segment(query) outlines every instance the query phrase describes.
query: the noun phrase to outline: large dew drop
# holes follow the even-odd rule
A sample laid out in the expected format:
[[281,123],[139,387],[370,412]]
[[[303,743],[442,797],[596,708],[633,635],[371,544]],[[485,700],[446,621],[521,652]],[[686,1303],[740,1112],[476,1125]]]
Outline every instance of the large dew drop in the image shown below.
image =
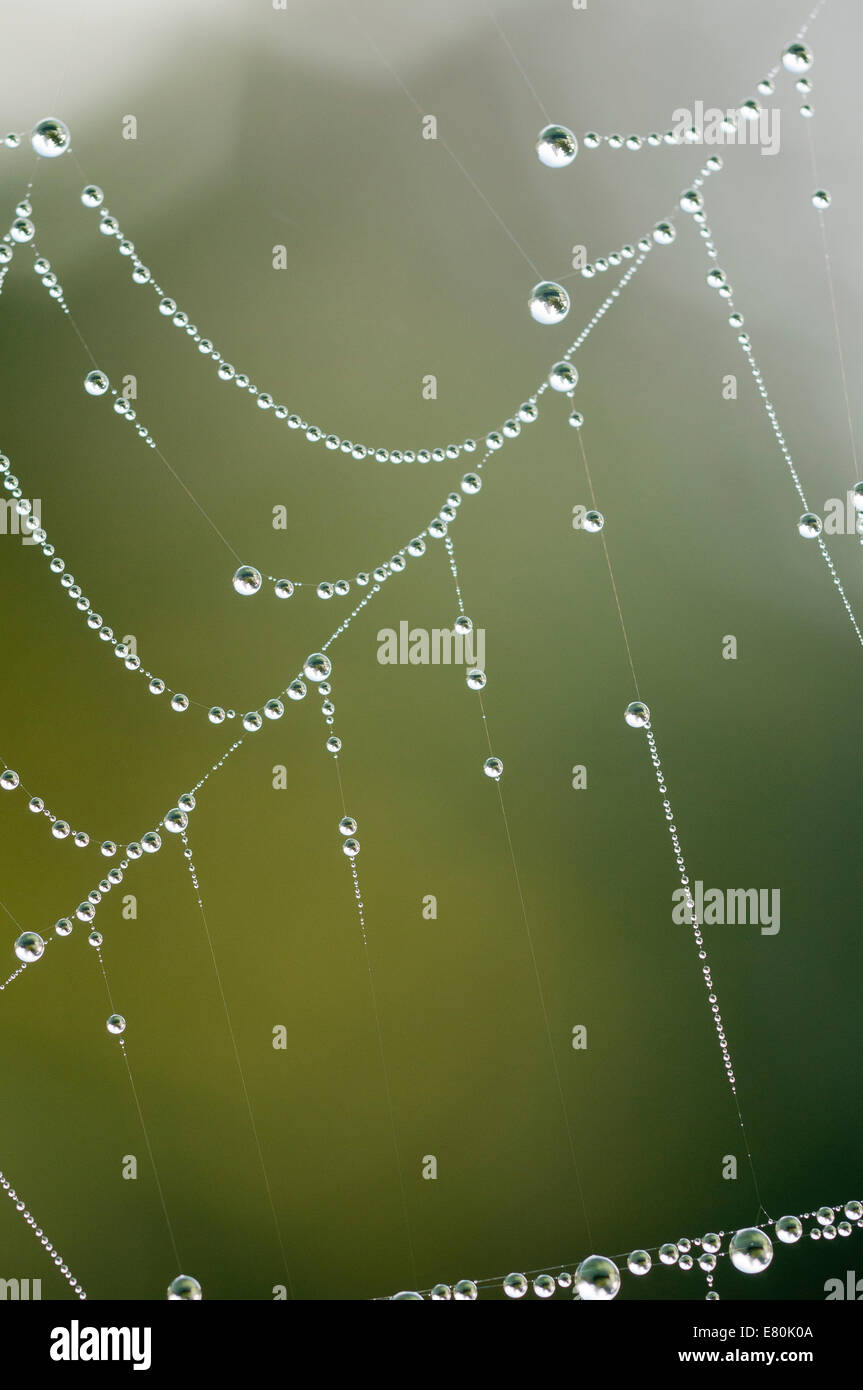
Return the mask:
[[262,576],[258,570],[250,566],[240,566],[235,573],[232,581],[235,591],[242,596],[248,596],[258,592],[262,584]]
[[70,133],[68,127],[61,121],[55,118],[45,118],[36,125],[31,134],[31,144],[36,154],[45,158],[55,158],[65,153],[70,148]]
[[330,660],[325,654],[319,652],[310,654],[306,659],[303,666],[303,671],[307,679],[317,683],[326,680],[331,673],[332,668]]
[[575,1273],[575,1290],[582,1301],[612,1300],[620,1290],[620,1273],[615,1263],[603,1256],[592,1255],[580,1263]]
[[782,54],[782,63],[786,70],[796,75],[804,73],[813,65],[813,55],[803,44],[794,43]]
[[568,166],[576,157],[578,150],[578,140],[568,128],[557,125],[549,125],[540,132],[536,147],[538,156],[542,164],[550,168],[559,168]]
[[642,701],[636,701],[629,704],[626,709],[624,717],[626,722],[629,726],[637,728],[643,727],[650,721],[650,710]]
[[745,1228],[736,1232],[730,1241],[728,1254],[735,1268],[746,1274],[754,1274],[762,1272],[771,1264],[773,1256],[773,1248],[769,1237],[758,1228]]
[[545,325],[552,325],[562,322],[570,311],[570,299],[565,289],[555,282],[539,282],[531,291],[529,302],[530,313],[536,322]]
[[203,1296],[200,1283],[192,1276],[179,1275],[168,1285],[167,1296],[169,1301],[181,1300],[190,1301],[201,1300]]
[[774,1227],[776,1235],[780,1242],[788,1244],[795,1243],[801,1238],[803,1229],[801,1221],[795,1215],[788,1215],[777,1220]]
[[86,377],[84,383],[85,389],[89,395],[98,396],[104,395],[108,391],[110,383],[106,374],[99,370],[93,370]]
[[38,960],[44,952],[45,944],[41,936],[32,932],[24,932],[17,939],[14,946],[15,955],[24,963],[32,963]]

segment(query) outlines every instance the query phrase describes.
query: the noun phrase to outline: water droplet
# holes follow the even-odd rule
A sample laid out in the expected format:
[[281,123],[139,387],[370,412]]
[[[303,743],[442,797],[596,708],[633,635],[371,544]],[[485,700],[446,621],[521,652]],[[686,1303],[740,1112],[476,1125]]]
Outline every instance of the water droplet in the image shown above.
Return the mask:
[[126,1021],[124,1017],[118,1014],[112,1014],[107,1020],[107,1029],[111,1034],[118,1035],[122,1034],[125,1030],[126,1026]]
[[153,831],[149,831],[142,836],[141,845],[145,852],[150,853],[156,853],[161,847],[161,839],[157,832]]
[[189,707],[189,698],[184,694],[178,692],[173,695],[170,702],[171,708],[176,712],[185,712]]
[[483,767],[486,776],[494,780],[499,780],[503,772],[503,763],[499,758],[492,756],[485,760]]
[[457,617],[454,624],[454,630],[456,634],[466,636],[473,630],[473,624],[471,619],[467,616],[463,614]]
[[829,207],[832,201],[831,196],[826,190],[816,190],[812,196],[812,203],[815,208],[823,209]]
[[558,392],[567,393],[576,387],[578,380],[578,371],[569,361],[560,361],[552,367],[548,377],[549,385]]
[[740,114],[744,120],[753,121],[759,119],[761,112],[761,108],[755,100],[750,99],[744,102],[740,108]]
[[595,510],[590,510],[585,513],[583,521],[583,529],[593,533],[601,531],[604,525],[604,518],[603,514]]
[[415,1291],[403,1291],[391,1296],[390,1301],[424,1301],[423,1296],[419,1293]]
[[545,325],[557,324],[567,317],[570,307],[570,299],[563,287],[554,282],[541,282],[533,287],[529,300],[530,315],[539,323]]
[[339,829],[342,835],[347,836],[351,836],[357,831],[357,822],[353,817],[345,816],[339,821]]
[[61,839],[67,838],[70,832],[70,827],[68,823],[62,820],[56,820],[52,823],[51,832],[54,838]]
[[313,682],[318,683],[328,678],[332,670],[331,662],[325,654],[319,652],[308,655],[303,666],[303,671],[306,677]]
[[452,1297],[452,1291],[448,1285],[444,1284],[437,1284],[432,1288],[430,1297],[434,1301],[450,1301]]
[[584,1301],[606,1300],[615,1298],[620,1288],[620,1275],[616,1264],[605,1257],[593,1254],[578,1265],[575,1275],[575,1288],[580,1299]]
[[666,1243],[661,1246],[658,1252],[660,1261],[666,1265],[672,1265],[677,1262],[679,1254],[677,1246],[673,1243]]
[[802,1222],[795,1216],[789,1215],[777,1220],[774,1227],[776,1235],[780,1242],[789,1244],[798,1242],[803,1232]]
[[584,417],[582,413],[578,411],[573,411],[569,417],[569,423],[572,428],[581,428],[584,421]]
[[95,185],[88,185],[83,190],[81,194],[81,201],[84,206],[88,208],[96,208],[101,206],[104,200],[104,195],[102,189]]
[[289,579],[279,579],[274,586],[274,591],[277,598],[284,599],[288,598],[294,594],[294,585]]
[[54,929],[57,935],[63,937],[71,934],[74,924],[70,919],[65,917],[57,920]]
[[[460,487],[465,494],[473,495],[481,491],[482,483],[480,478],[477,474],[469,473],[463,477]],[[413,555],[423,553],[425,548],[423,541],[411,542],[408,548],[409,553]],[[411,549],[411,545],[422,544],[422,550],[416,551]]]
[[851,1222],[859,1222],[863,1217],[863,1204],[855,1199],[846,1203],[844,1207],[844,1214]]
[[518,1299],[524,1296],[528,1289],[528,1281],[525,1275],[521,1273],[510,1273],[504,1278],[502,1286],[506,1296],[512,1299]]
[[652,1267],[652,1261],[648,1252],[643,1250],[635,1250],[628,1255],[627,1263],[627,1267],[630,1272],[637,1276],[642,1276],[648,1274]]
[[536,147],[538,156],[542,164],[550,168],[559,168],[568,166],[576,157],[578,150],[578,140],[568,128],[557,125],[549,125],[540,132]]
[[819,516],[812,513],[805,513],[800,519],[798,523],[798,530],[800,535],[804,538],[810,539],[817,538],[822,533],[822,522]]
[[712,1232],[707,1232],[702,1239],[702,1248],[709,1253],[717,1253],[721,1247],[721,1238],[718,1233]]
[[6,769],[0,775],[0,788],[7,790],[12,790],[17,788],[20,780],[17,772],[11,769]]
[[197,1280],[191,1276],[179,1275],[168,1286],[167,1295],[168,1301],[183,1300],[201,1300],[203,1296],[201,1286]]
[[652,234],[655,242],[660,245],[670,245],[675,239],[676,235],[676,231],[672,223],[665,222],[660,222],[655,227]]
[[262,584],[262,576],[258,570],[250,566],[240,566],[235,573],[232,581],[235,591],[242,596],[248,596],[258,592]]
[[758,1228],[744,1228],[734,1234],[730,1242],[728,1252],[734,1267],[746,1274],[753,1274],[761,1272],[769,1266],[773,1257],[773,1248],[769,1237]]
[[169,810],[165,816],[163,822],[164,826],[168,831],[178,834],[185,830],[188,824],[188,819],[185,813],[177,807]]
[[110,383],[106,374],[99,370],[93,370],[86,377],[84,383],[86,391],[93,396],[99,396],[103,395],[108,391]]
[[250,711],[245,714],[242,719],[243,728],[248,732],[252,732],[259,731],[263,723],[263,719],[260,713],[256,711]]
[[31,134],[31,144],[36,154],[45,158],[53,158],[62,155],[70,148],[70,133],[68,127],[61,121],[55,118],[45,118],[36,125]]
[[487,682],[486,673],[478,668],[470,668],[466,675],[466,683],[469,689],[474,690],[480,690],[484,688]]
[[326,749],[332,753],[338,753],[340,750],[342,745],[340,737],[332,736],[326,740]]
[[551,1298],[556,1291],[557,1286],[555,1278],[548,1274],[540,1274],[533,1280],[533,1291],[536,1297],[543,1299]]
[[283,717],[285,708],[283,703],[277,699],[272,699],[267,701],[264,707],[264,712],[267,718],[274,720]]
[[794,43],[782,54],[782,63],[786,70],[795,74],[805,73],[813,64],[813,55],[802,43]]
[[680,199],[680,206],[682,210],[688,213],[694,213],[700,211],[703,206],[703,199],[701,194],[695,189],[691,189],[684,192]]
[[835,1218],[835,1213],[832,1208],[824,1206],[817,1210],[816,1215],[817,1222],[823,1227],[831,1226]]
[[91,947],[96,948],[100,947],[103,941],[103,937],[100,931],[93,929],[88,936],[88,942]]
[[720,288],[725,282],[725,272],[717,267],[710,270],[706,277],[708,285],[714,288]]
[[31,932],[24,932],[16,940],[14,946],[15,955],[23,962],[32,963],[38,960],[43,954],[45,947],[44,941],[39,934]]
[[76,909],[76,917],[83,922],[91,922],[95,916],[95,907],[88,902],[82,902]]
[[625,720],[628,725],[635,728],[640,728],[645,726],[650,720],[650,710],[642,701],[636,701],[629,704],[625,711]]
[[477,1286],[472,1280],[459,1280],[453,1287],[453,1295],[456,1300],[463,1301],[475,1301],[477,1298]]
[[292,681],[287,689],[287,693],[290,699],[297,701],[302,700],[306,694],[306,687],[301,680],[297,679]]

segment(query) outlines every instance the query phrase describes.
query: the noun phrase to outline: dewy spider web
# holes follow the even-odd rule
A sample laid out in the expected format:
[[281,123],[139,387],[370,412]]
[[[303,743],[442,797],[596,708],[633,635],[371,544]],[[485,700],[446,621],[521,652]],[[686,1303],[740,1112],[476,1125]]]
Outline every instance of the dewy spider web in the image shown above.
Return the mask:
[[[540,400],[551,387],[571,396],[574,383],[572,360],[594,328],[615,304],[655,244],[670,245],[676,233],[668,217],[657,223],[652,233],[597,260],[581,272],[588,278],[631,261],[614,287],[549,376],[500,428],[487,434],[476,471],[464,474],[460,492],[450,492],[436,517],[372,572],[360,572],[353,583],[367,591],[287,685],[242,717],[243,733],[177,801],[122,851],[111,838],[99,844],[104,859],[116,861],[69,917],[61,917],[50,934],[21,931],[15,947],[20,964],[0,988],[3,991],[42,956],[47,945],[71,933],[74,917],[91,927],[89,939],[100,966],[111,1011],[107,1030],[118,1037],[177,1265],[182,1264],[127,1052],[125,1021],[116,1010],[102,948],[102,934],[92,925],[101,900],[136,864],[162,848],[162,831],[176,835],[182,844],[209,947],[289,1288],[294,1293],[278,1217],[207,918],[188,830],[200,792],[249,736],[285,715],[287,701],[305,699],[310,686],[317,688],[328,733],[325,742],[336,769],[341,820],[338,824],[350,874],[367,967],[407,1236],[416,1274],[401,1155],[367,936],[367,924],[357,865],[360,846],[356,823],[345,796],[340,762],[341,740],[334,730],[331,658],[327,654],[388,579],[403,573],[434,541],[443,541],[457,599],[456,633],[469,639],[472,625],[465,608],[450,526],[456,522],[463,499],[474,497],[483,487],[483,467],[489,458],[537,418]],[[380,463],[435,463],[457,460],[478,450],[474,439],[419,450],[357,444],[306,422],[232,366],[162,289],[103,203],[103,193],[88,184],[82,196],[85,205],[101,209],[100,230],[132,262],[132,279],[157,294],[160,313],[189,336],[223,381],[230,381],[312,444],[322,443],[359,461],[372,457]],[[626,709],[627,724],[644,729],[668,826],[725,1071],[745,1147],[758,1208],[755,1222],[772,1220],[761,1198],[728,1042],[649,712],[641,698],[605,535],[600,536],[637,697]],[[239,716],[223,705],[191,699],[145,667],[96,611],[60,558],[24,496],[24,488],[9,459],[0,460],[5,487],[29,531],[88,625],[132,673],[143,674],[153,695],[169,694],[172,707],[179,714],[194,706],[207,710],[210,723],[219,724]],[[240,557],[181,479],[127,401],[111,386],[70,313],[70,307],[52,266],[39,254],[34,237],[32,179],[0,252],[0,289],[18,248],[30,243],[37,275],[66,318],[68,316],[93,368],[85,378],[87,391],[96,398],[111,393],[117,415],[132,424],[146,446],[153,449],[237,561]],[[486,675],[479,667],[468,672],[468,685],[476,691],[489,752],[483,770],[496,784],[519,905],[531,956],[587,1232],[592,1241],[576,1149],[561,1083],[526,903],[499,779],[504,765],[494,750],[482,695]],[[863,636],[821,534],[820,519],[812,513],[746,332],[737,333],[805,513],[798,528],[805,538],[815,538],[860,644]],[[621,1276],[612,1258],[591,1255],[555,1276],[544,1270],[532,1284],[540,1299],[573,1286],[583,1299],[615,1297]],[[863,1228],[863,1206],[853,1199],[781,1219],[774,1226],[783,1243],[795,1243],[803,1233],[802,1221],[814,1216],[811,1238],[849,1236],[853,1225]],[[692,1268],[694,1245],[699,1267],[707,1276],[709,1298],[719,1297],[711,1286],[724,1230],[658,1247],[660,1262]],[[732,1235],[727,1253],[737,1268],[755,1274],[772,1260],[772,1245],[760,1226],[744,1227]],[[698,225],[710,259],[718,255],[704,212],[703,182],[722,168],[722,161],[714,155],[681,195],[681,209]],[[527,1275],[438,1285],[425,1293],[436,1299],[475,1299],[479,1289],[501,1285],[509,1297],[521,1297],[528,1289]],[[289,599],[297,588],[313,586],[321,599],[344,598],[352,591],[348,580],[269,578],[277,597]],[[84,851],[96,842],[48,809],[39,795],[30,794],[29,810],[46,817],[56,840],[69,838]],[[87,1296],[4,1176],[0,1182],[79,1298]],[[65,153],[69,139],[61,123],[46,120],[34,132],[32,141],[38,154]],[[594,508],[586,515],[585,530],[603,532],[604,519],[598,510],[579,411],[571,413]],[[797,35],[796,45],[785,52],[789,71],[808,71],[812,58],[801,44],[823,1]],[[725,273],[714,266],[707,280],[727,302],[731,326],[743,329]],[[233,583],[239,593],[251,596],[262,587],[262,574],[241,563]],[[169,1288],[169,1298],[196,1298],[202,1294],[195,1280],[181,1274]],[[649,145],[691,143],[668,135],[630,136],[625,140],[630,150]],[[849,403],[823,219],[821,222],[844,392]],[[631,1251],[626,1258],[629,1272],[640,1277],[651,1268],[650,1250]],[[18,773],[4,759],[0,788],[26,792]],[[621,136],[583,137],[586,148],[624,143]],[[777,63],[758,91],[772,92]],[[820,215],[830,196],[818,191],[814,199]],[[20,145],[20,136],[7,136],[6,146]],[[850,442],[857,462],[849,407]],[[419,1293],[403,1293],[396,1298],[419,1298]]]

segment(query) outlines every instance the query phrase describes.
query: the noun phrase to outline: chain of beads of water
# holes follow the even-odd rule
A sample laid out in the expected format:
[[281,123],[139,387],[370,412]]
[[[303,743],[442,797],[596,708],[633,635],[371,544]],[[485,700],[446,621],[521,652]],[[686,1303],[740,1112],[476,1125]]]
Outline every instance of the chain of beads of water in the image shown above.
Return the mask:
[[[658,1246],[638,1248],[609,1257],[591,1256],[581,1262],[570,1262],[554,1274],[547,1267],[480,1280],[462,1279],[453,1284],[439,1283],[429,1289],[390,1296],[403,1299],[430,1299],[434,1301],[476,1301],[482,1291],[503,1291],[508,1298],[519,1299],[532,1292],[535,1297],[546,1301],[560,1290],[567,1292],[575,1288],[575,1299],[615,1298],[619,1291],[623,1272],[640,1279],[662,1265],[688,1271],[695,1269],[707,1276],[707,1301],[718,1301],[719,1295],[712,1287],[718,1261],[730,1258],[730,1252],[720,1248],[726,1235],[733,1239],[739,1232],[721,1229],[696,1237],[681,1237]],[[806,1234],[814,1241],[850,1237],[855,1229],[863,1230],[863,1203],[852,1199],[801,1213],[783,1216],[773,1223],[773,1235],[784,1245],[798,1244]],[[766,1262],[749,1273],[763,1272],[772,1262],[772,1241]],[[744,1228],[739,1233],[766,1235],[765,1227]],[[802,1223],[810,1220],[814,1223],[807,1233]]]
[[[732,289],[722,269],[716,267],[708,273],[707,283],[717,290],[731,311],[728,322],[731,327],[737,330],[737,340],[745,357],[778,445],[803,508],[803,513],[798,522],[798,531],[804,539],[815,539],[853,629],[859,643],[863,648],[863,633],[823,538],[821,518],[811,511],[792,455],[753,351],[749,332],[744,330],[744,317],[735,307]],[[714,261],[718,259],[718,253],[711,230],[705,221],[700,230],[708,256]],[[854,494],[855,505],[863,509],[863,484],[858,484]]]
[[56,1250],[18,1194],[4,1174],[0,1171],[0,1186],[12,1202],[54,1263],[63,1277],[81,1301],[88,1296],[61,1256]]
[[670,833],[681,886],[683,890],[699,958],[703,962],[702,971],[725,1070],[732,1091],[736,1096],[736,1080],[724,1026],[702,936],[701,925],[697,916],[689,878],[671,805],[667,795],[667,788],[651,721],[644,727],[665,815]]
[[[14,497],[25,530],[29,531],[50,563],[51,572],[59,576],[59,582],[86,617],[87,625],[103,642],[112,643],[115,654],[129,671],[140,674],[147,680],[150,694],[169,694],[172,711],[183,713],[193,704],[209,712],[210,722],[220,723],[224,717],[235,718],[237,712],[216,704],[208,705],[172,688],[142,664],[140,658],[123,643],[115,641],[115,632],[91,607],[91,603],[55,551],[39,518],[32,516],[32,503],[22,496],[20,478],[11,472],[8,458],[0,454],[0,470],[5,488]],[[438,514],[424,531],[395,554],[390,561],[374,570],[375,588],[392,575],[404,571],[407,555],[419,558],[426,552],[425,538],[444,539],[462,501],[458,494],[450,493]],[[595,312],[569,349],[567,360],[576,352],[619,297],[647,256],[649,245],[641,253]],[[477,465],[478,473],[465,475],[460,487],[467,496],[478,494],[482,485],[479,473],[490,454],[502,446],[503,437],[496,436]],[[319,581],[317,588],[318,597],[344,596],[351,590],[348,581]],[[537,405],[530,401],[521,409],[526,423],[537,418]],[[294,591],[291,582],[269,576],[285,593]],[[356,580],[362,585],[369,582],[369,574],[361,571]],[[581,425],[581,412],[573,412],[570,418],[572,424]],[[256,725],[260,711],[252,711],[247,717]],[[537,392],[537,400],[549,386],[546,381]],[[520,424],[512,422],[516,434],[520,432]]]
[[[178,308],[176,301],[164,295],[162,287],[153,280],[149,269],[136,254],[134,245],[124,237],[117,221],[102,204],[103,194],[95,185],[89,185],[81,195],[86,206],[101,208],[100,230],[106,235],[117,239],[120,252],[131,259],[133,282],[140,284],[149,284],[159,299],[159,311],[196,343],[199,353],[215,362],[220,380],[230,381],[255,399],[260,409],[273,412],[274,418],[287,422],[289,428],[300,431],[309,443],[323,442],[326,448],[348,454],[358,461],[373,456],[378,462],[417,463],[455,461],[463,453],[474,453],[478,447],[476,439],[469,438],[458,444],[415,450],[401,450],[353,443],[308,422],[282,405],[276,405],[272,395],[261,390],[246,373],[238,372],[215,347],[210,339],[203,337],[184,311]],[[491,431],[484,439],[487,449],[499,449],[507,440],[519,436],[521,424],[535,419],[536,400],[548,386],[546,381],[499,429]],[[638,246],[643,255],[653,247],[650,238],[642,238]],[[585,334],[562,355],[561,360],[567,360],[584,339]],[[601,314],[591,320],[588,332],[598,320]],[[634,255],[634,248],[625,248]]]

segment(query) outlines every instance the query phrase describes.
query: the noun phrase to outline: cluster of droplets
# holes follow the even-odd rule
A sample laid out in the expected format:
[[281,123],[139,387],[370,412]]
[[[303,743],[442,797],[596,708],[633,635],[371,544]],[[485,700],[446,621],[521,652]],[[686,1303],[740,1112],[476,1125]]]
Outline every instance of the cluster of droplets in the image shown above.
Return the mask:
[[[765,409],[772,430],[800,501],[804,510],[797,523],[798,532],[805,540],[816,540],[822,556],[858,641],[863,648],[863,633],[822,536],[823,525],[820,517],[810,509],[795,463],[753,351],[749,334],[744,328],[744,315],[735,307],[732,289],[723,270],[715,265],[706,275],[707,284],[727,301],[729,326],[737,332],[737,340],[746,359],[757,390]],[[701,234],[709,258],[716,261],[718,254],[712,232],[702,214]],[[855,485],[852,495],[853,505],[858,513],[863,512],[863,483]]]
[[653,730],[651,725],[649,708],[641,701],[631,702],[625,712],[625,720],[631,727],[644,728],[662,802],[663,810],[670,834],[680,881],[698,955],[702,963],[702,972],[725,1071],[732,1093],[736,1096],[736,1080],[726,1035],[699,921],[695,909],[695,903],[677,829]]
[[[381,585],[391,577],[405,572],[409,560],[422,558],[428,551],[427,541],[444,540],[450,527],[457,518],[464,496],[476,496],[482,489],[482,478],[476,472],[467,474],[462,479],[459,492],[449,492],[439,510],[426,527],[386,560],[371,571],[359,571],[352,581],[342,578],[335,580],[324,579],[310,583],[301,580],[267,576],[276,598],[283,600],[291,598],[298,588],[312,587],[318,599],[348,598],[353,591]],[[264,576],[256,567],[244,564],[238,567],[232,578],[233,589],[242,597],[252,597],[262,590]],[[534,421],[537,417],[536,408],[526,404],[523,408],[525,421]],[[513,431],[512,438],[520,431],[520,421],[507,421],[504,429]],[[492,444],[477,466],[480,470],[486,459],[496,446]]]
[[[462,1280],[453,1285],[441,1283],[424,1292],[404,1291],[393,1296],[391,1301],[448,1300],[476,1301],[482,1289],[501,1290],[508,1299],[519,1300],[531,1293],[543,1302],[561,1290],[570,1291],[577,1301],[607,1301],[616,1298],[622,1287],[621,1265],[638,1280],[659,1266],[675,1267],[686,1273],[695,1270],[706,1276],[707,1301],[717,1301],[720,1295],[713,1287],[718,1261],[726,1257],[735,1270],[749,1276],[763,1273],[771,1266],[774,1255],[773,1240],[764,1228],[755,1225],[731,1231],[709,1231],[699,1237],[681,1237],[651,1250],[635,1248],[622,1258],[592,1254],[575,1266],[555,1274],[545,1271],[531,1275],[513,1271],[502,1278],[478,1281]],[[811,1239],[849,1237],[855,1227],[863,1231],[863,1202],[851,1200],[836,1207],[822,1206],[816,1211],[784,1216],[773,1223],[774,1238],[784,1245],[797,1243],[804,1234],[804,1221],[811,1219],[814,1223],[809,1232]],[[837,1209],[843,1218],[836,1221]]]
[[[96,843],[87,832],[80,830],[73,830],[69,822],[55,815],[45,804],[41,797],[33,795],[28,799],[28,809],[31,813],[44,816],[50,823],[52,837],[58,841],[68,841],[77,848],[86,848],[92,843]],[[18,773],[9,767],[5,767],[0,774],[0,790],[12,791],[20,788],[26,794],[27,790],[22,784]],[[102,841],[102,847],[110,842]]]
[[77,1279],[37,1222],[25,1204],[4,1174],[0,1171],[0,1187],[15,1206],[25,1223],[29,1226],[51,1260],[79,1300],[84,1300],[87,1296]]
[[[104,194],[97,185],[87,185],[80,198],[85,206],[100,211],[99,231],[106,236],[117,240],[119,252],[131,261],[133,283],[149,286],[157,296],[159,313],[184,333],[196,346],[199,353],[215,364],[218,380],[231,382],[248,396],[254,398],[259,409],[271,413],[276,420],[286,422],[289,429],[296,431],[311,444],[322,443],[327,450],[340,452],[358,461],[372,458],[382,463],[420,463],[456,461],[463,455],[477,452],[477,439],[469,437],[457,443],[417,449],[401,449],[362,444],[342,437],[311,423],[281,404],[268,392],[262,390],[246,373],[237,371],[207,337],[203,336],[174,299],[166,295],[138,255],[132,242],[125,238],[116,219],[104,205]],[[515,437],[504,426],[498,431],[492,431],[485,440]]]
[[[20,973],[21,969],[41,959],[48,944],[56,937],[64,938],[72,934],[76,920],[89,928],[88,943],[99,952],[103,943],[103,935],[94,925],[97,908],[112,888],[121,884],[131,864],[159,851],[164,843],[158,830],[150,829],[140,839],[127,844],[123,855],[69,915],[60,917],[55,923],[52,931],[44,935],[30,930],[20,933],[14,943],[14,953],[21,965],[0,988],[4,989]],[[188,823],[188,816],[195,809],[196,801],[192,791],[179,796],[176,804],[163,816],[162,827],[170,833],[183,833]],[[107,1022],[108,1032],[120,1036],[125,1030],[125,1018],[113,1012]],[[116,858],[120,851],[115,841],[105,840],[100,844],[100,852],[106,858]],[[19,786],[17,774],[8,768],[0,776],[0,786]]]
[[115,388],[111,386],[108,376],[100,369],[92,369],[84,379],[84,389],[90,396],[99,397],[109,394],[114,398],[113,409],[117,415],[128,423],[133,424],[138,435],[149,448],[156,448],[155,441],[145,425],[137,419],[137,414],[128,399]]

